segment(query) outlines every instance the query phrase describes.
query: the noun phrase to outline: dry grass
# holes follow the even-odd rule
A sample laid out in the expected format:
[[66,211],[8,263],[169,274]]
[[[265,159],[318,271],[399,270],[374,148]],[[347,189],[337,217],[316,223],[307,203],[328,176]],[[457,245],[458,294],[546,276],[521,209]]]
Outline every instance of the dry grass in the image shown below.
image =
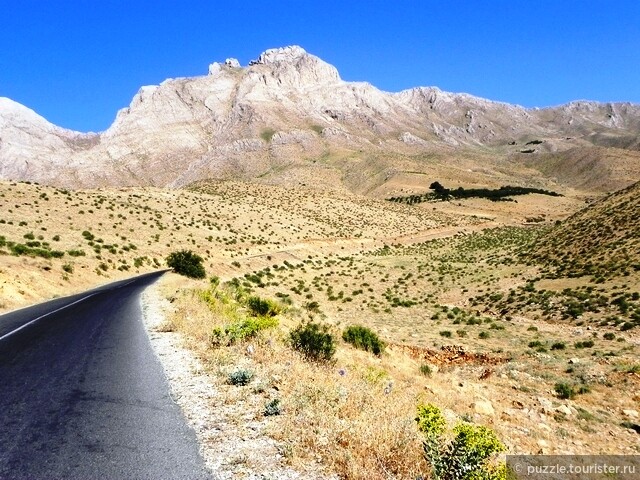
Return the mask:
[[[259,398],[250,414],[260,418],[263,414],[259,407],[275,397],[282,401],[283,414],[271,418],[268,429],[271,436],[279,441],[282,451],[291,464],[301,469],[312,462],[319,462],[331,471],[349,479],[382,478],[413,478],[428,468],[422,458],[421,442],[414,419],[417,404],[423,395],[422,386],[403,373],[392,354],[379,359],[341,344],[334,362],[328,363],[309,362],[287,345],[286,333],[298,320],[292,311],[281,318],[281,326],[249,341],[213,348],[209,341],[211,331],[242,318],[242,307],[229,299],[233,294],[223,290],[220,297],[226,299],[203,301],[199,291],[183,292],[176,302],[176,310],[171,320],[209,367],[218,372],[219,381],[222,386],[229,372],[237,368],[244,368],[255,372],[250,394]],[[233,401],[238,388],[229,388],[225,402]]]
[[[230,273],[238,270],[230,264],[234,258],[246,265],[289,255],[304,256],[322,251],[352,252],[379,246],[385,238],[394,238],[420,230],[434,229],[440,225],[456,225],[458,221],[454,216],[423,211],[417,215],[411,209],[357,196],[304,189],[286,189],[279,187],[232,183],[201,184],[192,191],[142,188],[87,190],[67,190],[27,183],[0,182],[0,235],[7,242],[21,243],[36,242],[49,249],[64,252],[62,258],[44,258],[26,255],[14,256],[8,246],[0,243],[0,292],[3,309],[13,308],[37,301],[82,290],[93,285],[162,267],[167,254],[179,248],[190,248],[206,259],[206,267]],[[459,224],[470,224],[470,220],[460,219]],[[83,255],[72,257],[74,251]],[[94,237],[84,236],[87,231]]]
[[[64,191],[42,186],[0,182],[1,234],[11,241],[25,241],[27,233],[61,251],[84,249],[86,256],[47,259],[28,256],[0,255],[0,310],[155,268],[173,249],[190,248],[205,258],[206,271],[265,298],[279,299],[289,306],[276,329],[265,330],[259,337],[213,348],[212,329],[246,317],[246,311],[230,295],[224,303],[191,290],[208,290],[211,284],[169,276],[171,288],[165,292],[176,310],[158,331],[179,331],[214,373],[227,420],[240,429],[262,421],[289,463],[309,472],[321,465],[348,478],[413,478],[427,468],[422,459],[419,437],[413,420],[417,403],[427,401],[440,405],[450,421],[463,418],[492,427],[513,453],[638,453],[637,433],[620,425],[638,422],[633,412],[639,410],[638,329],[621,330],[640,309],[638,274],[631,271],[595,282],[593,277],[541,279],[546,267],[520,255],[521,250],[541,237],[559,215],[573,212],[584,202],[576,197],[519,199],[519,203],[474,201],[404,206],[340,192],[227,182],[197,184],[191,191],[148,189]],[[338,331],[354,322],[371,327],[391,346],[380,359],[339,342],[335,364],[310,364],[286,345],[287,332],[310,315]],[[614,241],[616,250],[637,258],[637,213],[629,207],[630,218]],[[256,373],[251,385],[242,388],[227,384],[227,375],[239,367]],[[591,390],[567,401],[557,397],[553,387],[559,381]],[[265,402],[281,399],[283,415],[264,417]],[[475,404],[483,399],[491,402],[495,413],[479,413]],[[559,238],[569,248],[573,219]],[[515,224],[521,227],[482,231],[484,227]],[[424,363],[434,372],[429,378],[419,373]],[[82,231],[90,230],[96,239],[91,246]],[[594,340],[594,347],[576,347],[574,343]],[[251,454],[242,454],[242,462],[252,465]],[[558,341],[566,344],[564,349],[551,349]],[[68,262],[74,267],[71,273],[63,269]],[[579,298],[585,311],[575,308]]]

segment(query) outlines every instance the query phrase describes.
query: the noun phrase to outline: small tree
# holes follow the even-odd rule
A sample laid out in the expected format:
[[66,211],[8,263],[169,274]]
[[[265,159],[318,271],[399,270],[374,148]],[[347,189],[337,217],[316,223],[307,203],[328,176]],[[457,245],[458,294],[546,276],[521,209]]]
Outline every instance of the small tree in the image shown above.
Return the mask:
[[441,184],[437,181],[436,181],[431,184],[429,188],[435,192],[433,193],[437,196],[436,197],[441,199],[445,199],[449,196],[450,190],[446,188]]
[[173,252],[167,256],[166,261],[167,265],[177,273],[192,278],[200,279],[206,277],[206,273],[203,264],[202,266],[203,258],[189,250],[181,250],[179,251]]

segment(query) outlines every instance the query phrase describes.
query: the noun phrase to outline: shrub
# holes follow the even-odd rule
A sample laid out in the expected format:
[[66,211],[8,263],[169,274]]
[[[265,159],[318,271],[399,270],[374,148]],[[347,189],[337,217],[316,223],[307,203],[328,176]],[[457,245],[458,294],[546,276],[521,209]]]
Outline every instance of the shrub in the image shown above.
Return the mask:
[[282,413],[282,409],[280,400],[276,398],[266,403],[265,406],[264,412],[263,412],[265,416],[276,416],[281,414]]
[[621,331],[626,331],[631,330],[635,326],[633,323],[629,322],[625,322],[620,328]]
[[604,339],[609,340],[614,340],[616,337],[614,333],[608,332],[603,335],[603,337]]
[[63,271],[70,274],[73,273],[74,269],[72,264],[67,263],[62,266]]
[[255,318],[249,318],[232,324],[225,327],[225,333],[230,343],[254,337],[261,331],[277,326],[278,322],[277,319],[270,317],[259,317]]
[[504,463],[496,464],[490,461],[495,454],[505,451],[505,447],[492,430],[484,426],[476,425],[464,422],[458,423],[452,430],[452,435],[447,435],[447,424],[438,407],[430,404],[418,406],[417,426],[424,436],[423,444],[424,456],[426,460],[431,466],[431,477],[436,480],[454,479],[506,479],[506,468]]
[[559,398],[564,399],[571,399],[575,396],[575,392],[572,386],[566,383],[560,382],[555,384],[554,389]]
[[426,376],[429,377],[432,375],[433,371],[432,367],[428,364],[422,364],[420,367],[420,372],[421,374]]
[[253,373],[248,370],[242,369],[238,369],[228,375],[228,381],[231,385],[242,386],[248,385],[253,377]]
[[320,306],[318,302],[316,301],[312,301],[304,304],[303,306],[308,312],[313,313],[319,313],[320,311]]
[[447,330],[443,331],[441,331],[440,330],[439,335],[446,338],[451,338],[452,336],[452,332]]
[[368,351],[376,355],[379,355],[384,352],[385,345],[383,341],[369,328],[357,325],[352,325],[343,331],[342,337],[344,341],[353,345],[354,347]]
[[203,258],[189,250],[181,250],[179,251],[173,252],[167,256],[166,261],[167,265],[177,273],[185,276],[191,278],[201,279],[206,277],[206,273],[203,264],[202,266]]
[[319,361],[328,361],[332,359],[336,349],[334,337],[329,331],[329,327],[318,323],[309,322],[300,325],[290,332],[290,341],[293,348],[301,353],[310,360]]
[[418,423],[418,429],[427,436],[440,436],[446,430],[446,421],[439,408],[432,404],[418,405],[418,414],[415,421]]
[[252,315],[257,316],[267,316],[272,317],[277,315],[281,312],[281,308],[278,304],[271,300],[267,299],[263,299],[257,296],[252,296],[247,299],[246,303]]
[[566,344],[563,342],[556,342],[552,344],[551,349],[552,350],[563,350],[566,348]]
[[271,142],[272,138],[275,134],[276,132],[274,129],[270,128],[264,128],[260,134],[261,138],[266,142]]

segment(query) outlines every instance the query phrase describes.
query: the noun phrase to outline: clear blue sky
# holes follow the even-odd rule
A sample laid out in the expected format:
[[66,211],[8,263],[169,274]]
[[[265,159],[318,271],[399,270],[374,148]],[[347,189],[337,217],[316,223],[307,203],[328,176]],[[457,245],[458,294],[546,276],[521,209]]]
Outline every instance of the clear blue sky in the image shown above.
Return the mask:
[[127,106],[140,86],[159,83],[169,77],[206,75],[208,64],[235,56],[244,65],[268,48],[297,44],[337,67],[344,80],[369,82],[383,90],[396,91],[417,86],[437,86],[446,91],[462,92],[530,107],[555,105],[578,99],[640,102],[640,0],[385,0],[262,1],[76,0],[0,0],[0,94],[26,105],[57,125],[83,131],[102,131],[110,125],[118,109]]

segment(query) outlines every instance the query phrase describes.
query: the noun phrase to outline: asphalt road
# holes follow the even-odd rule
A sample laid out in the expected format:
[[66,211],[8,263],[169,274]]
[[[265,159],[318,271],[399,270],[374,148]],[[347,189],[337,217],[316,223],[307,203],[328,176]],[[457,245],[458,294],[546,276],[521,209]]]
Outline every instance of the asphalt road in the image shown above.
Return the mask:
[[0,479],[189,479],[212,478],[199,454],[195,433],[188,427],[179,407],[173,402],[164,372],[152,349],[141,320],[140,293],[164,272],[158,272],[113,284],[78,295],[56,300],[0,316]]

